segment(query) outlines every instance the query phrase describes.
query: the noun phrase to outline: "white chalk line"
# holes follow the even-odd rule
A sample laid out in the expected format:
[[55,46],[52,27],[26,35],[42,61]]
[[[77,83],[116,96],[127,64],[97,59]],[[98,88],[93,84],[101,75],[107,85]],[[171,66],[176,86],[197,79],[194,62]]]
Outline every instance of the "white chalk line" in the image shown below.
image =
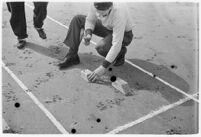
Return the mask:
[[[161,82],[170,87],[173,89],[174,89],[184,95],[190,98],[199,103],[199,100],[186,93],[182,90],[176,87],[169,83],[157,76],[156,76],[150,72],[149,72],[137,65],[126,59],[125,61],[129,64],[145,73],[151,76],[156,78],[157,79]],[[48,18],[54,22],[66,28],[67,29],[68,29],[70,28],[56,20],[51,17],[47,15],[47,19]],[[32,9],[33,9],[33,6],[31,6],[28,4],[25,5],[29,7]],[[95,45],[97,44],[93,41],[90,42]]]
[[[150,72],[149,72],[137,65],[126,59],[126,62],[133,66],[134,67],[151,76],[154,77],[166,85],[187,96],[187,98],[182,99],[177,102],[174,103],[163,107],[157,111],[152,112],[149,114],[133,122],[126,125],[120,127],[109,132],[109,134],[116,133],[117,133],[130,127],[142,122],[159,114],[166,111],[179,105],[191,99],[199,103],[199,100],[193,97],[194,95],[193,96],[188,94],[176,87],[165,81],[159,77],[155,75]],[[46,17],[58,24],[68,29],[70,28],[65,25],[64,25],[56,20],[48,16]],[[90,42],[95,45],[97,44],[93,41]],[[33,10],[33,6],[32,8],[31,6],[27,4],[27,6],[31,7]]]
[[174,89],[184,95],[199,103],[199,100],[193,97],[193,96],[186,93],[180,89],[167,82],[159,77],[150,72],[149,72],[144,69],[140,67],[128,60],[126,60],[126,62],[138,69],[151,76],[152,77],[154,77],[161,82],[170,87],[173,89]]
[[[185,98],[181,99],[178,101],[174,103],[164,106],[161,107],[154,111],[152,111],[146,115],[143,116],[136,120],[132,122],[130,122],[122,126],[120,126],[107,133],[108,134],[116,134],[131,127],[143,122],[146,120],[147,120],[162,113],[167,111],[186,102],[192,99],[188,97]],[[197,96],[198,93],[196,93],[191,96]]]
[[2,62],[2,66],[10,75],[17,83],[23,90],[33,101],[44,113],[56,127],[62,134],[69,134],[65,129],[56,119],[43,105],[29,90],[22,82],[23,81],[20,81],[14,73],[5,65],[3,61]]

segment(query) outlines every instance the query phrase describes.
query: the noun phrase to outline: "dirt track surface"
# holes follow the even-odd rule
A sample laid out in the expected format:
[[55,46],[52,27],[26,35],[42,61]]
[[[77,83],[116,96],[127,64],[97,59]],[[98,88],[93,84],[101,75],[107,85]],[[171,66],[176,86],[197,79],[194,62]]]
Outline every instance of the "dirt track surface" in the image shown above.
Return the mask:
[[[27,26],[29,38],[29,42],[27,48],[23,50],[19,50],[15,47],[16,39],[11,29],[9,22],[10,15],[4,2],[3,6],[2,33],[2,60],[5,64],[28,88],[37,98],[55,117],[70,134],[74,128],[76,133],[81,134],[90,133],[101,134],[106,133],[120,126],[140,118],[161,107],[178,101],[186,96],[171,88],[151,77],[127,63],[123,66],[114,68],[112,74],[117,76],[127,81],[129,85],[134,92],[134,96],[125,96],[115,89],[109,84],[98,84],[88,83],[80,77],[80,70],[87,69],[93,70],[100,65],[103,59],[96,52],[93,45],[86,47],[81,43],[79,54],[82,63],[67,70],[60,71],[55,64],[64,57],[67,51],[66,47],[62,43],[67,33],[67,29],[48,19],[45,20],[44,26],[48,39],[42,41],[33,27],[32,23],[33,11],[28,7],[26,7]],[[198,92],[198,42],[197,5],[194,3],[128,3],[135,26],[133,30],[134,34],[134,40],[128,48],[126,59],[155,74],[166,81],[189,94],[194,94]],[[3,68],[2,75],[2,81],[3,117],[14,133],[27,134],[60,134],[58,130],[31,99],[7,72]],[[185,103],[125,130],[119,133],[123,134],[194,134],[198,132],[198,105],[195,101],[191,100]],[[48,8],[48,15],[58,21],[67,26],[74,15],[79,14],[87,14],[88,3],[49,3]],[[98,42],[99,37],[93,37],[93,41]],[[17,107],[15,103],[19,103]]]

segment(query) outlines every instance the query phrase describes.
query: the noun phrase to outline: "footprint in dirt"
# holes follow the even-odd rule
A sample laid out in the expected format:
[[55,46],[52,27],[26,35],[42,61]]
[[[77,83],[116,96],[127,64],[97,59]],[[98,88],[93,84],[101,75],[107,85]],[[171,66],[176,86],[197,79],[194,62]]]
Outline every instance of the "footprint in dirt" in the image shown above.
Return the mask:
[[34,81],[36,81],[36,85],[41,85],[39,84],[44,83],[48,81],[48,79],[44,79],[40,78],[40,79]]
[[18,131],[16,131],[10,128],[10,129],[3,130],[3,133],[9,133],[10,135],[10,133],[14,134],[18,134],[22,132]]
[[181,129],[180,128],[176,129],[178,128],[172,128],[174,129],[170,129],[167,131],[165,132],[169,135],[178,134],[183,134]]
[[40,85],[49,81],[49,78],[39,78],[35,80],[35,85],[34,83],[33,88],[38,88],[39,85],[40,87]]
[[103,110],[105,110],[109,108],[113,108],[115,106],[120,106],[122,102],[123,101],[126,99],[122,98],[116,98],[114,99],[108,99],[103,102],[100,101],[96,106],[98,109],[102,111]]
[[36,89],[37,88],[41,85],[45,83],[54,78],[55,74],[55,71],[51,71],[44,74],[40,74],[44,76],[43,77],[39,77],[34,81],[36,82],[32,85],[32,89]]
[[15,66],[17,64],[15,63],[6,63],[6,66]]
[[177,36],[177,38],[186,38],[186,36]]
[[56,95],[52,96],[52,98],[47,99],[46,98],[45,103],[49,104],[50,103],[54,103],[59,102],[63,100],[59,95]]
[[134,37],[134,39],[143,39],[143,37],[141,36],[137,36],[139,37]]
[[25,67],[32,68],[33,66],[33,64],[31,63],[27,63],[25,66]]
[[108,108],[106,104],[101,102],[100,102],[95,106],[100,110],[106,110]]
[[9,102],[18,100],[18,98],[16,98],[16,96],[12,94],[10,93],[12,92],[8,92],[8,93],[2,95],[6,98],[6,102]]
[[28,50],[26,50],[22,52],[24,53],[22,54],[31,54],[34,53]]
[[47,72],[49,73],[46,73],[46,76],[49,78],[55,77],[53,76],[55,75],[51,72]]
[[19,56],[19,58],[25,60],[33,58],[31,57],[23,56]]
[[58,47],[50,47],[50,51],[53,52],[51,53],[55,55],[56,53],[56,55],[60,53],[61,51],[62,50]]
[[49,65],[58,66],[58,64],[61,62],[59,61],[53,61],[48,63]]
[[6,83],[8,84],[4,84],[2,87],[5,92],[2,93],[5,98],[6,98],[6,102],[16,101],[19,99],[15,96],[15,92],[14,92],[12,87],[11,87],[10,83]]

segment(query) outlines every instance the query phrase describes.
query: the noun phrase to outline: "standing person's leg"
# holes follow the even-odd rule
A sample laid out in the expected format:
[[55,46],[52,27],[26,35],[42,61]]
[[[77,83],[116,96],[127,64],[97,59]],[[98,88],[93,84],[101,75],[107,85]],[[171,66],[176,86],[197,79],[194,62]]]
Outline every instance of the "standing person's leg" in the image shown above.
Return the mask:
[[6,2],[7,6],[9,12],[11,13],[11,11],[10,2]]
[[24,2],[9,2],[7,3],[8,9],[11,13],[10,24],[14,33],[17,37],[18,41],[17,46],[19,49],[25,48],[24,47],[26,43],[25,38],[27,38],[28,37],[26,27],[26,20],[25,13]]
[[46,39],[46,35],[43,28],[42,29],[44,21],[47,15],[47,8],[48,2],[34,2],[34,8],[33,13],[34,11],[33,22],[34,26],[38,32],[40,37],[43,39]]
[[69,29],[68,30],[67,35],[63,43],[69,47],[69,51],[66,56],[65,60],[59,64],[58,65],[60,68],[61,69],[69,67],[73,65],[79,64],[80,62],[78,54],[79,46],[81,41],[80,36],[81,29],[83,29],[85,24],[86,16],[84,15],[78,15],[74,16],[70,23]]

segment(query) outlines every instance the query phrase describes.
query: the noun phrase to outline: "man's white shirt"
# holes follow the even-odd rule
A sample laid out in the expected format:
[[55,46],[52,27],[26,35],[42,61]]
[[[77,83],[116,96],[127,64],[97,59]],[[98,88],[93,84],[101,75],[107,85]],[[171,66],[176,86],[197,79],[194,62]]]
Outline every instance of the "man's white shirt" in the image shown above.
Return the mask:
[[109,15],[105,17],[102,18],[97,16],[96,11],[96,10],[93,4],[91,4],[88,15],[87,16],[85,25],[85,29],[90,29],[94,30],[96,22],[98,19],[101,20],[103,26],[107,28],[108,30],[112,30],[113,31],[112,36],[112,45],[110,50],[107,55],[105,59],[106,60],[111,63],[113,62],[119,53],[121,49],[122,45],[123,38],[124,36],[124,32],[126,32],[132,30],[133,26],[132,18],[131,17],[126,4],[124,3],[113,3],[113,7]]

